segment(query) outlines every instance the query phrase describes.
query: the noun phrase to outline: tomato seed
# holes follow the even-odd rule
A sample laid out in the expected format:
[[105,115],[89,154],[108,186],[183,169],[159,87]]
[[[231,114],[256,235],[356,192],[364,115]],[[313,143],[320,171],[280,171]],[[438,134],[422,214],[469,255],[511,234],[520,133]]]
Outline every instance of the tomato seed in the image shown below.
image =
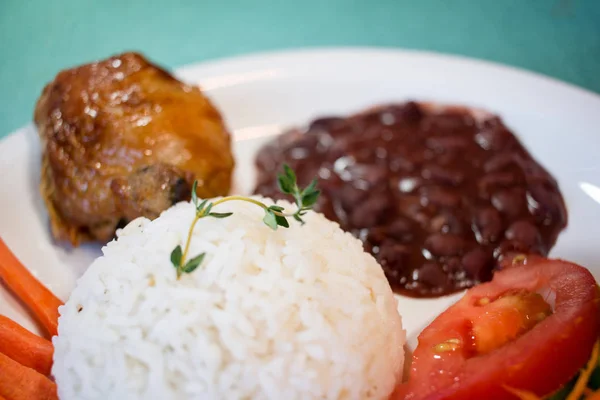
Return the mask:
[[457,350],[460,346],[460,342],[459,339],[451,338],[453,339],[448,339],[447,341],[440,343],[435,346],[434,345],[434,350],[438,353],[444,352],[453,351]]

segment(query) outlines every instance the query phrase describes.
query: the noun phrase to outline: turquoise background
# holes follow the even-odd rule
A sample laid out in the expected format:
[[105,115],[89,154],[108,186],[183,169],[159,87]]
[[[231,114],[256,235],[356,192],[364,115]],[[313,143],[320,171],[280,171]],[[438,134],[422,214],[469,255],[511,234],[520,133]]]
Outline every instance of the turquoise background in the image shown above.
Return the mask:
[[61,69],[130,49],[142,51],[159,63],[171,67],[204,60],[252,52],[296,47],[349,45],[399,47],[452,53],[496,61],[533,70],[600,92],[600,0],[347,0],[311,0],[295,1],[239,0],[208,1],[196,0],[0,0],[0,137],[29,122],[35,101],[43,86]]

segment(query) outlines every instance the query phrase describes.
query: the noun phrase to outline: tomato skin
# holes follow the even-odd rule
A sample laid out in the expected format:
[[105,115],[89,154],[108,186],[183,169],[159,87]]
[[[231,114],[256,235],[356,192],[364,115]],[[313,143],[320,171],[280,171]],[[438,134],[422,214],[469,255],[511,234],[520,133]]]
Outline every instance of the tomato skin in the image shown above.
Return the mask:
[[[499,400],[516,398],[504,388],[508,387],[530,391],[540,396],[551,393],[567,382],[586,362],[600,331],[600,298],[594,277],[585,268],[560,260],[536,259],[519,268],[510,268],[496,273],[492,281],[475,287],[468,291],[464,297],[444,312],[419,335],[419,344],[415,350],[408,383],[399,386],[393,399],[420,400],[450,399],[457,400],[474,399]],[[482,309],[478,302],[482,298],[494,299],[508,290],[521,289],[533,292],[549,288],[555,295],[554,313],[514,340],[486,354],[477,354],[473,345],[472,321],[482,314]],[[439,343],[447,343],[448,339],[453,343],[459,343],[454,351],[440,351]]]

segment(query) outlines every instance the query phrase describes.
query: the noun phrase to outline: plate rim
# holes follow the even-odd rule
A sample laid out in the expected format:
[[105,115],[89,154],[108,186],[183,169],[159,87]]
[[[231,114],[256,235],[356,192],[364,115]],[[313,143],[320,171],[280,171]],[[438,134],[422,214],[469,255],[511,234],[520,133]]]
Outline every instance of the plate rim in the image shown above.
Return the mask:
[[372,56],[403,57],[421,58],[460,64],[470,64],[475,67],[487,69],[507,74],[514,74],[543,83],[560,86],[562,89],[573,90],[600,102],[600,94],[583,87],[546,74],[521,67],[490,60],[452,53],[398,47],[374,46],[308,46],[285,49],[280,49],[261,51],[222,57],[184,64],[170,70],[179,76],[191,73],[196,70],[225,65],[231,66],[239,64],[271,60],[280,61],[286,58],[301,56],[329,56],[333,55],[340,56],[355,56],[359,53],[368,53]]

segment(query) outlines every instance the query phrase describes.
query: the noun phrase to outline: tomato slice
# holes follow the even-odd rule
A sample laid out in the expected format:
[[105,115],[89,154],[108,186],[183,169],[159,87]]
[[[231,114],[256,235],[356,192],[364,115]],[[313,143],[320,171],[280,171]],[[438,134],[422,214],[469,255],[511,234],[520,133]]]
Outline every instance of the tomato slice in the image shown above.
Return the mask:
[[521,266],[497,272],[492,281],[470,289],[464,297],[434,320],[419,336],[419,342],[414,354],[408,382],[400,386],[394,399],[484,399],[488,400],[516,398],[506,388],[525,390],[541,396],[554,392],[567,382],[586,362],[600,331],[600,294],[593,276],[585,268],[564,261],[533,258]]

